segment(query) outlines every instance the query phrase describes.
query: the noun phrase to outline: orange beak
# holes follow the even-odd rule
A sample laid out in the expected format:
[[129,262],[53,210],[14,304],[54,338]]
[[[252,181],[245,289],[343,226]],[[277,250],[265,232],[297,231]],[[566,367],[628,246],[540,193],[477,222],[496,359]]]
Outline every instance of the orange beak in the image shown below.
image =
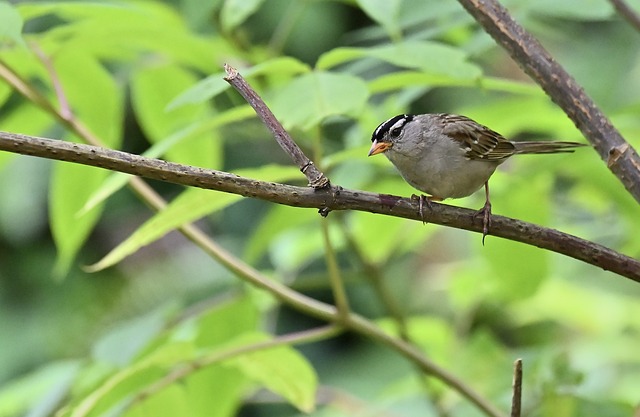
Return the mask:
[[368,156],[371,156],[376,155],[382,153],[386,151],[392,147],[392,143],[388,142],[382,142],[374,141],[369,151]]

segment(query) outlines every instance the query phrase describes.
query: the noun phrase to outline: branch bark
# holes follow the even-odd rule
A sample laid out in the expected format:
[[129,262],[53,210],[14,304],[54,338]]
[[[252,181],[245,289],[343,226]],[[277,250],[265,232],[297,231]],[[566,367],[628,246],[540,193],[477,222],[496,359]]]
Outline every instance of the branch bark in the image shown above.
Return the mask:
[[513,19],[507,10],[497,0],[458,0],[462,5],[494,39],[497,43],[501,45],[532,79],[538,83],[552,100],[561,107],[582,133],[589,140],[610,169],[634,198],[640,203],[640,157],[634,148],[628,143],[578,84],[551,56],[537,40]]
[[522,388],[523,370],[522,359],[517,359],[514,363],[513,387],[512,400],[511,410],[510,417],[521,417],[522,399]]
[[239,73],[236,69],[225,63],[224,68],[227,75],[224,79],[235,88],[252,107],[268,129],[269,129],[280,146],[292,159],[295,164],[299,167],[301,172],[307,177],[309,186],[318,189],[330,186],[329,180],[301,150],[268,107],[260,97]]
[[[172,183],[232,193],[295,207],[317,208],[322,212],[329,210],[357,210],[422,221],[417,201],[407,198],[355,190],[349,190],[334,186],[317,189],[254,180],[229,173],[184,165],[94,146],[4,132],[0,132],[0,150],[93,166]],[[524,243],[566,255],[628,278],[640,283],[640,262],[600,245],[562,232],[507,217],[493,215],[490,234],[496,236]],[[482,233],[482,222],[475,221],[475,210],[434,203],[432,209],[424,213],[426,222]]]

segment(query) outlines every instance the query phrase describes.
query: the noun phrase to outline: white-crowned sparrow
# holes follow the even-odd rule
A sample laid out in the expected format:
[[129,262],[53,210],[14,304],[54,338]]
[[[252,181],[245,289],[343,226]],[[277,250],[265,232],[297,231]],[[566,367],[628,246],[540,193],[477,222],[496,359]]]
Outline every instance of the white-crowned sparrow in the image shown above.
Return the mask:
[[500,164],[513,155],[518,154],[541,154],[573,152],[573,148],[585,145],[574,142],[529,141],[511,142],[498,133],[464,116],[449,114],[422,114],[418,115],[402,114],[389,119],[378,126],[372,134],[372,144],[368,156],[384,153],[410,185],[421,191],[430,194],[425,198],[420,196],[420,211],[422,217],[424,201],[430,206],[430,201],[438,201],[448,198],[461,198],[472,194],[484,185],[486,194],[486,202],[476,215],[483,214],[483,243],[490,224],[491,206],[489,195],[488,180]]

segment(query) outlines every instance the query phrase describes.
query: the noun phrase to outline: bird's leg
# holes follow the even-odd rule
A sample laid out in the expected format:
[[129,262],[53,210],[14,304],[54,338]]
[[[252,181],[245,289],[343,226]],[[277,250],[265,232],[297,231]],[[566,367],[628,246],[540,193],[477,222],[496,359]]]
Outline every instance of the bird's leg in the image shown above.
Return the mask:
[[475,213],[474,217],[479,215],[483,215],[483,231],[482,244],[484,245],[486,235],[488,234],[489,228],[491,224],[491,208],[490,197],[489,193],[488,180],[485,184],[485,192],[486,200],[484,206],[479,210]]
[[433,209],[431,202],[434,201],[442,201],[442,199],[438,197],[432,196],[426,196],[422,194],[418,196],[419,195],[412,194],[410,199],[418,200],[419,208],[419,213],[423,224],[427,223],[425,219],[424,213],[424,209],[425,205],[431,212]]
[[425,205],[430,209],[428,210],[432,210],[431,202],[427,196],[420,194],[419,196],[415,194],[412,194],[411,197],[412,200],[418,200],[419,208],[419,213],[423,224],[427,223],[425,219],[424,212],[424,207]]

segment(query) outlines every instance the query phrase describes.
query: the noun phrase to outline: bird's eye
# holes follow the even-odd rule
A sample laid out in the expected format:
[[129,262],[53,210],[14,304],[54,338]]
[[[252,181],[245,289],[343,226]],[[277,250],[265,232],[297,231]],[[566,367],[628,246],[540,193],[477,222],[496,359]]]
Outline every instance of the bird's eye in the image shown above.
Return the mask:
[[400,136],[402,130],[400,129],[402,128],[395,128],[390,131],[390,136],[396,138]]

